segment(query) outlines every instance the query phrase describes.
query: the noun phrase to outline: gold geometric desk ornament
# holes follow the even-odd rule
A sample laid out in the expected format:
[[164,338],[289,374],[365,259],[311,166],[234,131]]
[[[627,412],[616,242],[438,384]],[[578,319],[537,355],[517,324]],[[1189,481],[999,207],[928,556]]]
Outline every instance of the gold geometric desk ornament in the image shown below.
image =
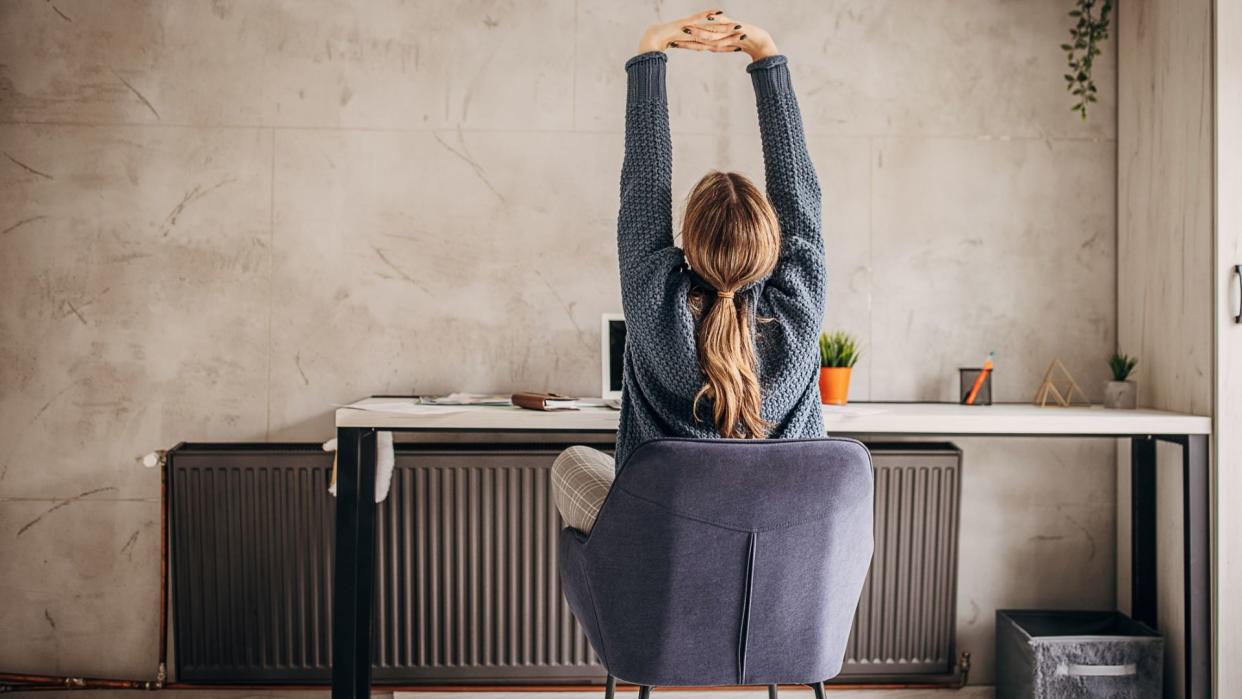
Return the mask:
[[[1057,357],[1050,365],[1035,395],[1034,403],[1042,407],[1047,407],[1049,398],[1053,398],[1056,406],[1069,407],[1074,404],[1073,399],[1075,391],[1083,399],[1079,405],[1090,406],[1090,401],[1061,360]],[[1056,384],[1054,380],[1054,372],[1059,371],[1061,375],[1061,380],[1068,383],[1063,392]]]

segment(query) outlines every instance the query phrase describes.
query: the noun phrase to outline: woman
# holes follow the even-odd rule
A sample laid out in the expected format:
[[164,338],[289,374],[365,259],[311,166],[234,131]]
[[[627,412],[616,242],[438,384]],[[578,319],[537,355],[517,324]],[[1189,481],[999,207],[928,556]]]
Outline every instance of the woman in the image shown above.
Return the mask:
[[[756,26],[736,22],[717,10],[650,27],[641,40],[638,54],[627,62],[628,81],[625,158],[622,171],[618,242],[623,308],[627,323],[622,406],[615,459],[587,447],[571,447],[558,458],[551,472],[556,503],[567,525],[588,533],[615,475],[640,443],[663,437],[763,439],[820,437],[824,434],[817,387],[816,341],[823,315],[825,278],[818,181],[807,151],[801,119],[786,63],[768,33]],[[764,155],[767,198],[740,173],[710,172],[698,182],[687,199],[682,229],[682,249],[674,246],[671,211],[671,146],[665,84],[666,48],[721,52],[746,52],[756,97]]]

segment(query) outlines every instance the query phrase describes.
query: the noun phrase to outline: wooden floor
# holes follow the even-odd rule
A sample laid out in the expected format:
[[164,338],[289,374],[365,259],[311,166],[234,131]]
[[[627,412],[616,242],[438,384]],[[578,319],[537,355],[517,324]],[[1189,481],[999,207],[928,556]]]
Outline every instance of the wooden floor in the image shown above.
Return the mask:
[[[145,691],[93,690],[86,693],[79,691],[61,691],[17,692],[9,696],[45,699],[137,699],[144,696],[162,699],[326,699],[331,694],[327,691],[304,691],[216,690],[209,689]],[[521,699],[603,699],[602,687],[599,691],[519,691],[510,689],[488,692],[473,689],[424,691],[374,692],[375,699],[500,699],[505,696]],[[991,686],[975,686],[959,690],[939,689],[829,690],[829,699],[992,699],[994,692]],[[671,690],[654,692],[653,699],[768,699],[763,688],[744,688],[691,691]],[[802,699],[813,696],[810,689],[789,687],[781,690],[781,698]],[[620,687],[618,695],[623,698],[637,696],[631,687]]]
[[[828,696],[832,699],[991,699],[994,695],[993,688],[980,686],[961,689],[931,689],[829,690]],[[652,699],[768,699],[765,688],[749,688],[697,690],[656,690],[652,695]],[[395,692],[393,699],[493,699],[503,695],[473,692]],[[507,695],[524,699],[603,699],[603,689],[593,692],[538,692],[522,693],[512,692]],[[789,687],[780,689],[780,699],[804,699],[814,696],[810,688]],[[624,698],[637,696],[632,687],[619,688],[618,696]]]

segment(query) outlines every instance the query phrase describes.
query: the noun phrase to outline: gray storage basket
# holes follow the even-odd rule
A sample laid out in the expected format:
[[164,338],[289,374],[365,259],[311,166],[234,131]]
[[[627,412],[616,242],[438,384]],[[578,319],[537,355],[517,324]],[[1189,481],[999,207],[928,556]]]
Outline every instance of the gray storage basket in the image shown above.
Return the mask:
[[1136,699],[1162,697],[1163,638],[1154,630],[1118,612],[998,610],[996,614],[996,695],[998,699],[1096,697]]

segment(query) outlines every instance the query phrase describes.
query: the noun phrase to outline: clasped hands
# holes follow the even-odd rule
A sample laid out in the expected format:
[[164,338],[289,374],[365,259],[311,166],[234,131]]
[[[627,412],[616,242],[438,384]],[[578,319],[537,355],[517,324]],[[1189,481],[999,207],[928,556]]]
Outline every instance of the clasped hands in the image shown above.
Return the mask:
[[674,48],[697,51],[726,52],[745,52],[755,61],[778,53],[774,42],[768,32],[755,25],[733,20],[724,14],[723,10],[708,10],[669,22],[654,24],[647,28],[640,42],[639,53],[664,50]]

